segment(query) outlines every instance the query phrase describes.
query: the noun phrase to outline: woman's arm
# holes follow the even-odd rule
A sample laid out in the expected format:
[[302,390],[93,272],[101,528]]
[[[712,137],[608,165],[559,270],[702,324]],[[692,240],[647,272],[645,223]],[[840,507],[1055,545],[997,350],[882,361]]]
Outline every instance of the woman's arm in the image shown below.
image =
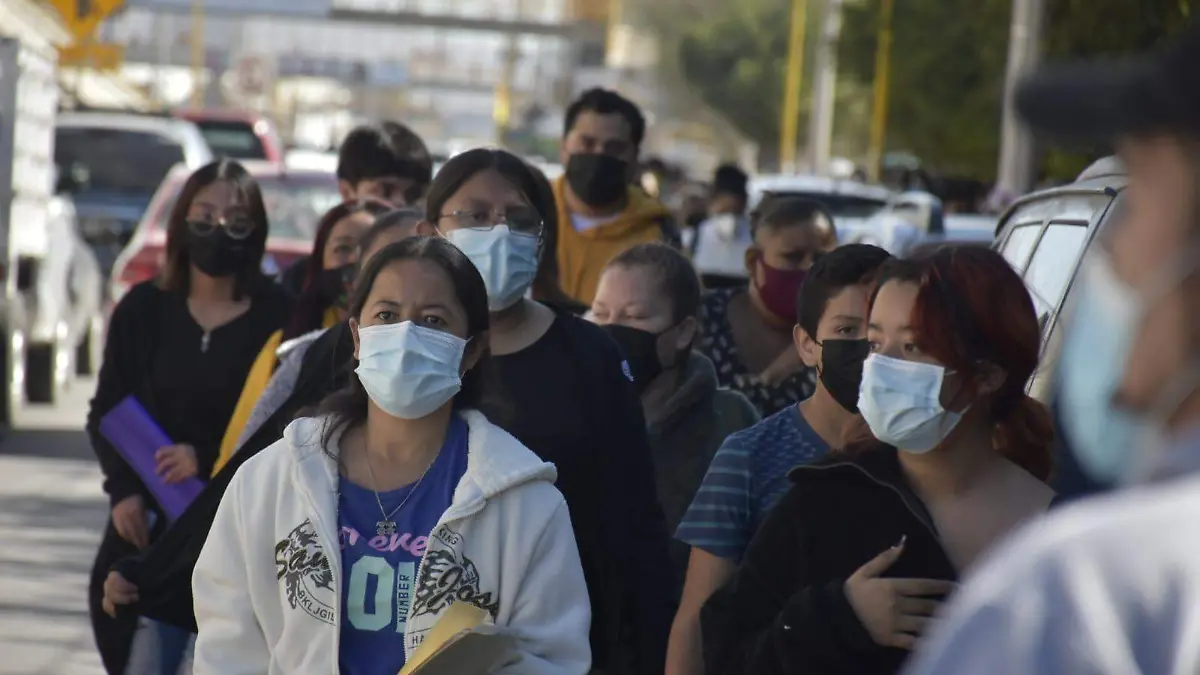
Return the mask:
[[512,614],[507,626],[520,640],[520,659],[500,671],[498,675],[586,675],[591,665],[589,637],[591,607],[570,519],[565,502],[558,496],[558,505],[541,534],[529,558],[529,564],[522,576]]
[[[240,473],[235,475],[219,507],[193,573],[192,586],[198,635],[195,645],[193,675],[263,675],[269,671],[270,652],[253,606],[248,572],[254,563],[249,560],[241,511],[242,506],[241,489],[246,474]],[[261,547],[263,542],[254,542]]]
[[845,579],[813,580],[805,567],[807,543],[802,540],[802,528],[798,520],[807,516],[800,511],[798,490],[794,485],[771,511],[749,546],[742,564],[729,584],[716,592],[700,611],[706,675],[780,675],[799,672],[817,674],[856,672],[854,653],[876,648],[850,606],[843,590]]

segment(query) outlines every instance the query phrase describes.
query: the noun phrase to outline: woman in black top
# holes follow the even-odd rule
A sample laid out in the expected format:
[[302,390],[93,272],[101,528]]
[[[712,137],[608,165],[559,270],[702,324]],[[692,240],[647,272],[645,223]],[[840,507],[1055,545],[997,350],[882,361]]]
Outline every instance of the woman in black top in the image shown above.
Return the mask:
[[1051,422],[1046,408],[1026,395],[1025,386],[1039,363],[1040,331],[1032,300],[1020,278],[997,252],[977,247],[945,247],[913,260],[885,263],[870,313],[868,336],[870,354],[864,365],[858,402],[860,416],[847,433],[847,447],[814,464],[796,467],[789,475],[794,484],[762,523],[733,579],[707,601],[700,615],[707,675],[852,675],[877,675],[897,672],[958,578],[998,540],[1050,507],[1055,494],[1045,482],[1051,471]]
[[656,495],[654,474],[643,414],[626,364],[616,344],[598,327],[567,312],[558,312],[526,297],[537,271],[545,231],[554,227],[555,204],[534,169],[515,156],[502,150],[476,149],[455,156],[442,167],[428,192],[427,207],[430,222],[473,261],[486,282],[492,314],[490,344],[503,397],[482,407],[488,416],[558,470],[558,486],[569,506],[593,607],[591,642],[594,668],[609,673],[663,673],[666,641],[673,613],[671,572],[667,553],[668,535]]
[[102,609],[103,585],[112,563],[147,546],[167,522],[140,478],[99,431],[100,422],[111,409],[129,396],[134,396],[174,443],[157,452],[158,471],[168,483],[195,477],[207,480],[216,459],[221,436],[236,403],[245,375],[267,337],[282,326],[292,310],[290,297],[262,274],[260,266],[269,229],[259,186],[242,166],[230,160],[220,160],[198,169],[187,181],[169,219],[165,267],[157,279],[134,286],[113,310],[97,387],[88,415],[87,430],[105,477],[104,487],[112,505],[111,519],[97,555],[89,588],[90,612],[97,644],[106,670],[112,675],[124,673],[137,617],[110,618]]

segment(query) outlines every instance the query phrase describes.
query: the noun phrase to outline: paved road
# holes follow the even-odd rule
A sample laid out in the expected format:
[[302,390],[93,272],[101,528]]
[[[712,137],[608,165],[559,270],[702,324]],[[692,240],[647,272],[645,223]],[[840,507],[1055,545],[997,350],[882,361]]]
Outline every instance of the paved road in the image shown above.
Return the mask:
[[106,501],[100,489],[100,473],[82,431],[87,402],[94,385],[90,380],[77,381],[59,406],[23,410],[17,421],[19,429],[0,440],[0,675],[104,675],[90,633],[86,607],[87,578],[106,514]]

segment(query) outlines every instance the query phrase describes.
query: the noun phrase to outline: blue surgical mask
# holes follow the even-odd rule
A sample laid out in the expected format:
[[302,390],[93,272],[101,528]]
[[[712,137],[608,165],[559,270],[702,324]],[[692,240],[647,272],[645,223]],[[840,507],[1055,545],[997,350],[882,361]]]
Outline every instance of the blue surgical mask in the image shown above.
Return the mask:
[[394,417],[405,419],[418,419],[431,414],[452,399],[461,388],[460,368],[467,341],[452,334],[406,322],[394,324],[363,326],[358,329],[359,352],[357,374],[370,399],[380,408]]
[[1058,400],[1061,424],[1073,453],[1083,470],[1095,480],[1111,484],[1128,474],[1139,443],[1148,433],[1147,425],[1135,416],[1113,405],[1113,400],[1123,375],[1140,317],[1140,300],[1136,292],[1116,276],[1107,255],[1092,253],[1084,260],[1080,268],[1078,294],[1074,303],[1058,366]]
[[534,235],[512,232],[507,225],[497,225],[487,229],[463,228],[449,231],[444,236],[465,254],[480,272],[487,290],[490,310],[494,312],[509,308],[524,297],[537,274],[539,239]]
[[877,354],[870,354],[864,363],[858,403],[859,411],[877,439],[902,451],[917,454],[929,452],[946,439],[962,419],[963,414],[946,410],[939,401],[946,371],[942,366],[903,360]]

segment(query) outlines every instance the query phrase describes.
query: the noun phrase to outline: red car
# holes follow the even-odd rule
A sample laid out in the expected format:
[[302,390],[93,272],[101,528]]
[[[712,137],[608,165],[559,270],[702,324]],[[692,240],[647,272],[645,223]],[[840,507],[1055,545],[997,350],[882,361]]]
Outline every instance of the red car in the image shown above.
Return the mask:
[[[262,191],[270,228],[263,264],[264,272],[276,276],[297,260],[310,253],[317,223],[323,214],[341,201],[334,173],[315,171],[289,171],[277,164],[247,161],[242,163],[258,182]],[[132,286],[157,275],[164,260],[167,222],[183,184],[190,172],[185,166],[176,166],[164,180],[151,200],[131,239],[116,260],[111,277],[111,297],[114,304]]]
[[257,160],[282,163],[284,158],[284,147],[274,123],[268,118],[257,113],[245,111],[204,109],[200,110],[179,110],[174,113],[175,117],[193,122],[198,128],[215,156],[223,156],[239,160]]

